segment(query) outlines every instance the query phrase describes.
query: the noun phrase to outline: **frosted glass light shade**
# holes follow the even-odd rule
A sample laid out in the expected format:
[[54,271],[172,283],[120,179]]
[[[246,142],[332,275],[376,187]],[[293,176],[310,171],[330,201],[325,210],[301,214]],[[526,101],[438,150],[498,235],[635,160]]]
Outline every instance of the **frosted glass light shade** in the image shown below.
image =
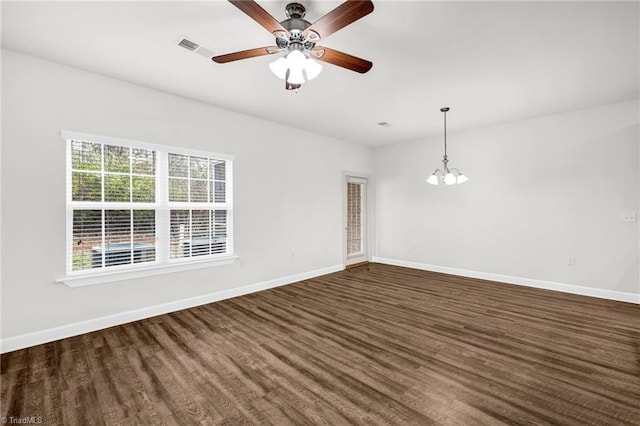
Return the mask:
[[444,183],[448,185],[452,185],[456,183],[456,178],[453,173],[450,172],[446,174],[444,178]]
[[308,81],[313,79],[319,75],[323,68],[321,64],[311,58],[307,58],[305,62],[305,70]]
[[426,181],[431,184],[434,185],[438,185],[439,183],[439,177],[434,174],[432,174]]
[[461,174],[458,176],[457,183],[460,184],[461,184],[469,180],[465,175]]
[[301,73],[305,66],[305,62],[306,58],[304,54],[297,50],[292,50],[287,56],[287,61],[290,69],[292,73],[299,71]]
[[304,53],[298,50],[293,50],[284,57],[282,57],[269,64],[271,71],[279,78],[287,81],[287,83],[294,85],[302,85],[306,80],[310,80],[315,78],[322,72],[323,66],[312,58],[308,58]]
[[286,73],[288,68],[288,64],[287,60],[283,57],[280,57],[280,58],[273,62],[269,64],[269,66],[272,72],[279,78],[284,80],[286,76]]
[[290,68],[290,73],[287,81],[290,83],[295,84],[301,84],[305,82],[304,75],[303,77],[302,69],[296,69]]

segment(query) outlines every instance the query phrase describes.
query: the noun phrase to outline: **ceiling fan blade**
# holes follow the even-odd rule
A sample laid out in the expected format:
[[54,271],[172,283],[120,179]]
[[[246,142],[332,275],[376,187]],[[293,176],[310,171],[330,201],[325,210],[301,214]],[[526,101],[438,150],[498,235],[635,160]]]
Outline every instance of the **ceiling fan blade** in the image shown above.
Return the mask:
[[284,32],[288,38],[289,33],[277,20],[253,0],[228,0],[231,3],[254,20],[272,34],[277,31]]
[[322,17],[305,30],[304,34],[306,38],[310,32],[316,33],[319,37],[323,39],[370,13],[374,10],[374,4],[369,0],[348,0],[343,3]]
[[[321,61],[335,65],[361,73],[367,73],[372,67],[373,63],[367,60],[353,56],[349,54],[325,47],[315,47],[312,52],[312,57]],[[320,52],[324,51],[324,53]]]
[[239,60],[272,54],[281,50],[277,47],[273,46],[263,47],[257,48],[241,51],[220,55],[212,57],[212,60],[217,63],[226,63]]

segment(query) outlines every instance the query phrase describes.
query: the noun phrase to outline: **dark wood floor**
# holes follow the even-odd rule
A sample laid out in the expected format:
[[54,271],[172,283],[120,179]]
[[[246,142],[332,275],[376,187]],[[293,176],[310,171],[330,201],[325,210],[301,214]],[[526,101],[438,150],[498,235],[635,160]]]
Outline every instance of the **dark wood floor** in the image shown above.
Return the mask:
[[362,425],[495,424],[611,425],[640,424],[640,307],[635,305],[375,264],[251,295],[148,319],[3,355],[1,359],[2,416],[42,416],[44,424],[86,425],[97,424],[185,424]]

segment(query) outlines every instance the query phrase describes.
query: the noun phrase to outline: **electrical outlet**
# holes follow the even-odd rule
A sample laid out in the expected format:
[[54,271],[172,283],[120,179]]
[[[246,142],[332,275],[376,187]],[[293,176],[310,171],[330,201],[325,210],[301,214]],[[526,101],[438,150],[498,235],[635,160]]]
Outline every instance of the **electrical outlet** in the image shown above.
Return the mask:
[[626,223],[635,223],[637,220],[637,213],[633,212],[631,213],[624,213],[623,216],[623,222]]
[[568,259],[568,266],[575,266],[575,260],[576,262],[575,256],[569,256]]

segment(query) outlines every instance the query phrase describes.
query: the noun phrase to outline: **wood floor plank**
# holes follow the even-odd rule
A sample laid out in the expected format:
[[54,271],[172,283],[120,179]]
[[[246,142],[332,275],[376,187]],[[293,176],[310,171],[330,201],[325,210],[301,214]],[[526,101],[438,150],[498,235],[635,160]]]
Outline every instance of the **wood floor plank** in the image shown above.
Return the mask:
[[42,416],[44,424],[113,425],[157,424],[162,425],[491,425],[516,424],[591,425],[640,425],[640,306],[625,303],[384,265],[370,264],[282,287],[127,324],[1,355],[1,417]]

